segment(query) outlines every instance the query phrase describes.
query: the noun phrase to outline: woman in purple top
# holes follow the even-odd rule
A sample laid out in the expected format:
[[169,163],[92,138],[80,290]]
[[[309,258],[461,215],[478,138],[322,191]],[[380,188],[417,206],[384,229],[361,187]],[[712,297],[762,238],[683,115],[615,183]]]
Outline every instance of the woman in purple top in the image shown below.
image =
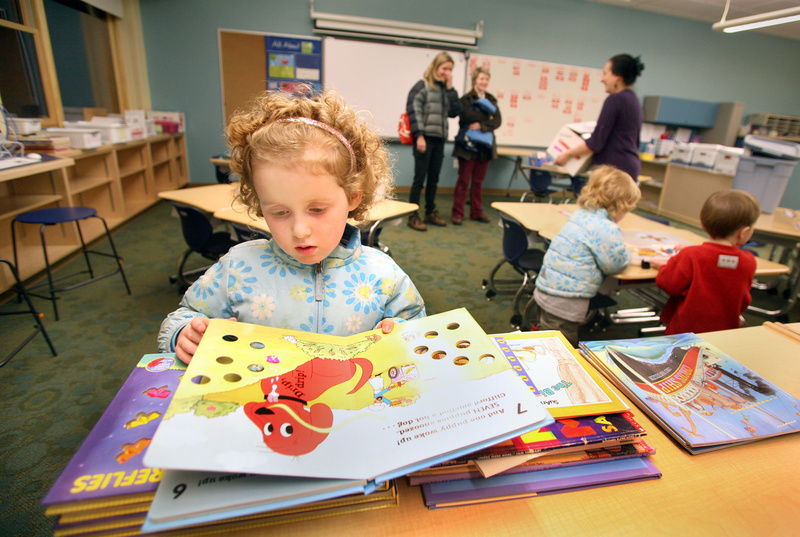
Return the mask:
[[593,154],[592,161],[593,165],[610,164],[630,174],[636,181],[642,167],[639,156],[639,139],[643,118],[642,108],[637,96],[631,88],[640,73],[645,69],[639,57],[635,58],[626,54],[613,56],[605,65],[601,81],[609,95],[604,103],[594,131],[589,139],[566,152],[560,154],[553,162],[561,167],[572,158],[578,158],[587,154]]

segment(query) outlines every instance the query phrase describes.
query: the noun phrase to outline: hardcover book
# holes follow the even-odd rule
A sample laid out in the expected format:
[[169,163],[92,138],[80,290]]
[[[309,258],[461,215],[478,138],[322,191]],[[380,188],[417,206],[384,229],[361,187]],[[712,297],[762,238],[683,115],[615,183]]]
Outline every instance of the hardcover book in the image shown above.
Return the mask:
[[128,513],[96,519],[85,519],[63,514],[55,526],[54,537],[66,537],[90,535],[94,537],[132,537],[142,535],[169,535],[177,537],[198,537],[223,534],[237,535],[241,532],[283,524],[397,506],[398,502],[397,488],[394,481],[387,481],[370,494],[358,493],[320,501],[244,516],[237,516],[219,521],[181,527],[175,530],[146,530],[143,525],[147,511],[147,506]]
[[378,483],[482,448],[552,423],[552,418],[467,311],[462,309],[398,324],[388,335],[376,330],[346,337],[339,337],[212,319],[145,457],[147,465],[175,469],[342,479],[363,479]]
[[362,480],[328,479],[206,472],[166,470],[149,510],[142,531],[161,531],[191,525],[203,524],[297,506],[360,493],[363,497],[368,483]]
[[490,336],[512,365],[514,369],[545,406],[554,418],[563,418],[596,415],[627,411],[628,407],[600,376],[572,346],[559,331],[540,331],[494,335]]
[[[527,472],[593,463],[612,459],[616,460],[628,458],[653,456],[655,449],[645,440],[639,440],[634,443],[562,453],[555,453],[534,458],[504,471],[496,475]],[[435,467],[409,474],[408,483],[413,486],[421,484],[462,479],[472,479],[486,477],[477,467],[474,463],[463,465]]]
[[677,253],[678,249],[683,246],[691,245],[690,242],[674,234],[666,232],[641,231],[633,230],[622,230],[623,240],[631,252],[632,256],[632,264],[639,264],[643,261],[651,262],[656,261],[666,262],[670,258]]
[[635,442],[646,435],[646,431],[635,420],[630,412],[607,415],[560,419],[551,424],[507,441],[485,448],[466,457],[451,460],[436,465],[432,469],[451,467],[473,468],[478,470],[486,477],[500,473],[524,463],[536,457],[582,450],[592,448],[615,446]]
[[660,478],[661,473],[648,457],[599,462],[589,465],[583,465],[530,472],[494,476],[488,478],[468,479],[435,483],[426,483],[421,486],[426,505],[430,508],[443,508],[538,496]]
[[77,510],[101,508],[108,505],[121,505],[151,500],[162,477],[162,469],[146,467],[142,462],[144,449],[149,445],[158,424],[167,410],[169,400],[185,371],[185,365],[172,354],[148,354],[143,356],[77,452],[62,472],[42,502],[48,515]]
[[741,364],[714,346],[692,333],[658,337],[621,340],[581,342],[581,348],[589,359],[655,421],[691,453],[696,454],[779,435],[794,433],[800,431],[800,400],[784,391]]

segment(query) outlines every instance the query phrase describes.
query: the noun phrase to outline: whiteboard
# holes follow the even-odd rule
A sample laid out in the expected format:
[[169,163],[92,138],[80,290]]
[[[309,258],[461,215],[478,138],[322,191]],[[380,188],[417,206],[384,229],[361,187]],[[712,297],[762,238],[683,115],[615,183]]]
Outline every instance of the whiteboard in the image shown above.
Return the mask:
[[[436,49],[324,37],[323,42],[323,87],[327,89],[334,88],[342,95],[347,104],[357,110],[371,112],[373,125],[383,138],[398,139],[398,119],[405,110],[408,93],[414,84],[421,79],[426,68],[441,50]],[[447,51],[454,58],[453,81],[460,98],[463,94],[466,75],[466,58],[463,52]],[[458,118],[450,118],[449,139],[453,140],[458,131]]]
[[494,132],[499,146],[547,147],[563,124],[597,120],[606,96],[605,89],[601,82],[602,70],[590,68],[537,61],[479,54],[471,54],[469,60],[469,72],[479,65],[487,68],[491,75],[488,91],[496,96],[502,116],[502,126]]

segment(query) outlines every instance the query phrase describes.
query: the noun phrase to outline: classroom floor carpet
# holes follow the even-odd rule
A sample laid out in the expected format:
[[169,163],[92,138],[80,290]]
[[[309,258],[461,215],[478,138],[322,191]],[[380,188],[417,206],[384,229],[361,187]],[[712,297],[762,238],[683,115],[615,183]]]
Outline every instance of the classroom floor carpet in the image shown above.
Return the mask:
[[[181,295],[169,279],[179,255],[184,249],[179,220],[171,216],[171,205],[162,202],[114,232],[114,240],[123,257],[133,295],[126,294],[120,278],[114,276],[62,295],[59,301],[60,320],[55,322],[50,302],[34,298],[37,309],[45,314],[44,323],[59,354],[53,358],[41,336],[37,337],[0,371],[0,383],[3,403],[0,407],[0,536],[52,536],[52,520],[44,516],[40,502],[143,354],[154,352],[157,329],[166,314],[176,308]],[[518,197],[485,196],[485,211],[493,220],[487,224],[466,220],[462,226],[430,227],[427,232],[415,231],[403,224],[384,228],[380,240],[389,246],[395,260],[409,274],[426,301],[428,314],[434,314],[465,306],[487,333],[511,331],[512,295],[498,295],[488,301],[482,283],[501,256],[502,229],[498,224],[498,213],[488,206],[493,201],[516,201]],[[34,322],[27,316],[2,317],[0,351],[3,356],[28,334]],[[637,337],[640,325],[587,325],[581,332],[581,339],[604,339]],[[783,299],[779,288],[777,293],[756,293],[755,302],[771,309]],[[621,308],[642,306],[641,301],[627,292],[614,297]],[[439,213],[448,220],[453,196],[446,194],[437,197]],[[83,259],[72,259],[58,265],[58,272],[67,273],[79,269]],[[795,308],[783,321],[800,321],[800,308]],[[10,311],[18,306],[13,298],[0,306],[0,311]],[[747,314],[747,324],[761,324],[766,318]]]

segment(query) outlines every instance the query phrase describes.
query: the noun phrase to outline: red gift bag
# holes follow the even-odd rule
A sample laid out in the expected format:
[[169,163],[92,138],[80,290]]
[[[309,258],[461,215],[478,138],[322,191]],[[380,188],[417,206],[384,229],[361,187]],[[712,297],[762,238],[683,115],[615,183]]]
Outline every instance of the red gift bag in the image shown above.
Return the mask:
[[410,126],[410,122],[409,117],[407,112],[403,112],[400,117],[398,128],[398,132],[401,143],[405,145],[413,145],[413,140],[411,131]]

